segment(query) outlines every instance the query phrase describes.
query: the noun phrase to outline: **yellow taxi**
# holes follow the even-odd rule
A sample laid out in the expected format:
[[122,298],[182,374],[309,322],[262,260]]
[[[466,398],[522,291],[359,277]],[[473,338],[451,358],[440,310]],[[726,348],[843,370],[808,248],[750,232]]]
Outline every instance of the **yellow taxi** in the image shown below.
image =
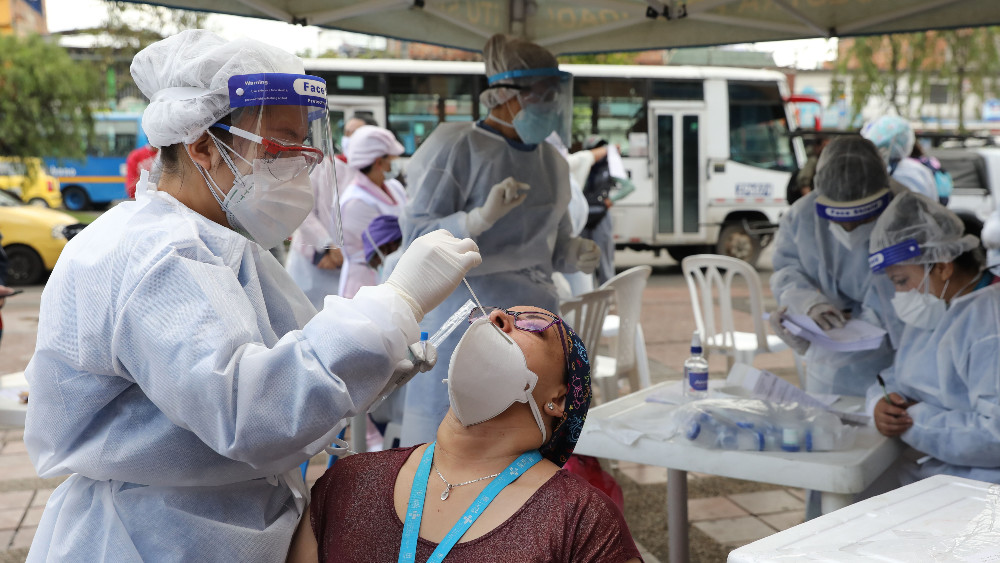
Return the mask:
[[[49,174],[41,159],[37,158],[29,158],[20,160],[9,157],[0,157],[0,189],[16,196],[26,203],[42,207],[58,208],[62,206],[61,186],[59,180]],[[27,173],[30,167],[31,173]]]
[[33,284],[40,282],[46,273],[52,269],[67,241],[85,227],[74,217],[66,213],[46,208],[27,205],[8,193],[0,192],[0,233],[4,250],[7,254],[9,267],[7,279],[7,285]]

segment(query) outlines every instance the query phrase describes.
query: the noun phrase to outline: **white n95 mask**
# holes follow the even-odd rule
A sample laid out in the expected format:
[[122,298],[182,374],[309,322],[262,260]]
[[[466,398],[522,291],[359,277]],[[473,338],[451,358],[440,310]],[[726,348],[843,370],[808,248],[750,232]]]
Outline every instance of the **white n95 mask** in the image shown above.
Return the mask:
[[447,382],[451,407],[459,421],[466,427],[481,423],[500,415],[516,402],[527,403],[542,434],[543,444],[547,437],[545,426],[532,394],[539,377],[527,368],[525,357],[519,346],[507,337],[485,317],[474,321],[456,347],[450,361]]
[[[919,287],[905,292],[897,292],[892,299],[891,303],[897,315],[905,324],[924,329],[932,329],[939,325],[942,318],[946,313],[947,305],[944,300],[928,292],[922,291]],[[945,285],[942,294],[947,290],[948,280]],[[928,281],[926,276],[921,286]]]
[[875,226],[874,222],[865,223],[848,232],[839,225],[834,222],[829,222],[828,227],[831,233],[838,242],[848,250],[863,247],[867,249],[867,245],[871,234]]

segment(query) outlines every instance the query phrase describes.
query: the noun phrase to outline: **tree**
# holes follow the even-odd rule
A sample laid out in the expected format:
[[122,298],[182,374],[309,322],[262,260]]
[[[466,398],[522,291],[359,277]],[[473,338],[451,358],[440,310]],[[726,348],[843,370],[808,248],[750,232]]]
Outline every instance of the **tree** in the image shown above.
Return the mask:
[[[981,100],[997,90],[997,76],[1000,72],[1000,46],[997,39],[998,27],[931,31],[916,33],[866,37],[844,40],[842,49],[835,66],[835,75],[845,75],[851,78],[851,106],[858,114],[872,96],[880,96],[898,115],[910,119],[918,118],[923,104],[929,102],[932,85],[943,85],[958,108],[958,129],[965,130],[964,113],[966,103],[970,95],[976,96]],[[834,91],[833,96],[837,97],[845,92]]]
[[91,69],[72,60],[65,49],[36,35],[21,37],[9,35],[0,37],[0,154],[18,157],[50,156],[64,158],[79,158],[84,156],[85,143],[81,141],[90,137],[93,128],[92,109],[102,98],[100,76]]

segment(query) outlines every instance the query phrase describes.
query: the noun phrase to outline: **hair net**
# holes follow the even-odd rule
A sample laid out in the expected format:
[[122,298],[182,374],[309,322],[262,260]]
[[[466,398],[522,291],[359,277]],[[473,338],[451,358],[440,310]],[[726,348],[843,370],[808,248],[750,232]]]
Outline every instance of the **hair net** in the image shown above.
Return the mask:
[[976,247],[979,242],[977,237],[965,234],[964,224],[958,216],[935,201],[920,194],[906,190],[896,196],[878,220],[870,236],[869,249],[871,253],[869,261],[872,270],[877,272],[890,265],[899,264],[929,264],[953,261],[963,253]]
[[893,166],[901,160],[910,156],[915,142],[914,132],[906,120],[897,116],[884,116],[868,123],[861,129],[861,135],[872,142],[877,148],[886,166]]
[[391,131],[377,126],[365,125],[356,129],[351,136],[349,145],[346,152],[347,162],[350,167],[356,169],[362,169],[374,163],[377,158],[387,155],[399,156],[404,152],[404,148],[396,139]]
[[889,179],[884,165],[875,147],[870,141],[854,136],[834,138],[823,150],[818,159],[813,185],[820,195],[833,201],[846,203],[867,198],[888,187]]
[[[496,34],[487,41],[483,51],[486,73],[487,77],[514,70],[549,68],[558,68],[558,62],[554,56],[544,48],[525,39],[507,36],[502,34]],[[483,91],[480,95],[480,100],[487,108],[492,108],[504,103],[518,94],[518,90],[511,88],[491,88]]]
[[297,57],[278,48],[245,37],[230,42],[207,30],[187,30],[147,46],[134,57],[130,71],[135,83],[150,102],[143,114],[142,125],[151,145],[158,147],[194,142],[212,125],[231,112],[227,82],[233,76],[261,73],[280,73],[303,74],[303,62]]
[[560,324],[563,331],[563,343],[566,359],[567,376],[566,381],[567,389],[566,402],[562,418],[557,422],[551,438],[539,450],[545,458],[562,467],[571,455],[580,436],[591,400],[591,365],[588,354],[583,342],[577,334],[564,322]]
[[370,262],[375,255],[378,247],[388,244],[394,241],[402,241],[402,235],[397,216],[391,215],[381,215],[374,218],[369,224],[367,228],[362,234],[364,254],[366,262]]

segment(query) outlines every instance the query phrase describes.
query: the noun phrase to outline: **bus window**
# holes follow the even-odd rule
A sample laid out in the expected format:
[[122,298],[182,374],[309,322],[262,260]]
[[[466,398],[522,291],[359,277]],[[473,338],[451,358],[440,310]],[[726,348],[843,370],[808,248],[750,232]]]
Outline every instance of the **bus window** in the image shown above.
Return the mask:
[[389,127],[404,146],[406,155],[411,155],[430,134],[439,123],[447,121],[470,121],[477,118],[480,109],[478,99],[473,97],[475,76],[415,75],[388,75]]
[[795,169],[795,161],[786,119],[783,101],[777,84],[770,82],[747,82],[729,81],[730,157],[733,161],[752,166],[776,170],[791,171]]
[[633,130],[638,120],[645,120],[644,103],[645,81],[607,78],[574,78],[573,125],[572,130],[574,142],[582,142],[591,135],[597,135],[609,142],[621,147],[623,156],[629,156],[628,133]]
[[136,148],[139,130],[139,123],[136,119],[122,120],[106,120],[96,119],[94,126],[94,143],[88,147],[87,152],[88,157],[127,157],[130,151]]

